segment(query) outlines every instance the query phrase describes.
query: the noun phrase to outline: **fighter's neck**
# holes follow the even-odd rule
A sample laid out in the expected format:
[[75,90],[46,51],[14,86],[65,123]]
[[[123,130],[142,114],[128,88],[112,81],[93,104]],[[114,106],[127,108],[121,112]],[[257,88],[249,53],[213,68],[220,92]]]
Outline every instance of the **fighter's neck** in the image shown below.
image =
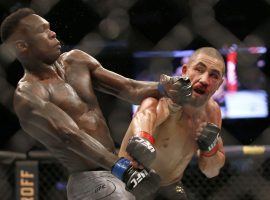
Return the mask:
[[26,73],[29,73],[34,75],[40,78],[41,79],[46,79],[59,77],[58,71],[55,64],[54,63],[49,65],[50,64],[41,63],[37,63],[33,62],[31,63],[24,63],[23,65]]
[[203,105],[199,107],[191,106],[192,105],[187,105],[183,106],[183,111],[186,115],[191,116],[198,115],[206,110],[206,104]]

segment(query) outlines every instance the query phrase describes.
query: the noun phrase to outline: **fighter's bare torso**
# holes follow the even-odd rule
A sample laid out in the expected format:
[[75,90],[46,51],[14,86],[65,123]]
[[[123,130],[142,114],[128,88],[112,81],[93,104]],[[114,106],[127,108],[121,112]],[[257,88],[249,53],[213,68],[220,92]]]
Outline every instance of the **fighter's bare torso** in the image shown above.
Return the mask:
[[[185,108],[180,107],[173,111],[170,106],[171,102],[168,98],[163,98],[159,100],[158,105],[157,118],[162,120],[162,123],[156,127],[153,132],[153,136],[155,137],[155,146],[157,153],[156,159],[153,162],[150,167],[156,170],[156,171],[161,177],[161,185],[168,185],[181,179],[184,171],[193,156],[197,151],[197,146],[195,138],[195,134],[197,129],[202,122],[211,122],[216,123],[212,113],[214,113],[213,108],[216,104],[211,99],[206,107],[206,110],[190,115]],[[126,152],[123,151],[128,142],[128,140],[134,133],[131,132],[132,128],[130,127],[124,139],[123,144],[120,151],[120,156],[126,156]],[[204,114],[208,112],[208,115]]]
[[[217,123],[212,116],[211,111],[216,103],[210,100],[205,108],[207,110],[202,110],[195,113],[191,115],[185,108],[181,108],[176,112],[170,111],[166,120],[157,127],[154,133],[156,140],[157,157],[153,163],[152,166],[158,173],[161,177],[162,181],[161,185],[168,185],[182,178],[183,173],[193,156],[197,151],[197,146],[195,138],[196,131],[199,127],[202,122],[213,122]],[[168,99],[162,99],[158,102],[160,106],[164,107],[165,110],[170,108],[170,103]],[[157,115],[162,114],[162,112]]]
[[[38,95],[42,96],[46,100],[54,104],[64,111],[68,116],[72,118],[79,128],[96,139],[110,151],[114,152],[114,145],[110,135],[109,131],[93,90],[91,74],[89,67],[77,60],[73,60],[71,55],[62,55],[52,66],[55,70],[56,76],[44,78],[37,77],[32,72],[31,74],[27,73],[18,84],[18,88],[27,88]],[[45,146],[53,151],[58,158],[63,162],[70,171],[74,171],[97,168],[96,165],[75,154],[63,145],[60,141],[58,142],[53,135],[43,133],[42,130],[35,130],[32,128],[27,132],[40,141],[42,141]]]

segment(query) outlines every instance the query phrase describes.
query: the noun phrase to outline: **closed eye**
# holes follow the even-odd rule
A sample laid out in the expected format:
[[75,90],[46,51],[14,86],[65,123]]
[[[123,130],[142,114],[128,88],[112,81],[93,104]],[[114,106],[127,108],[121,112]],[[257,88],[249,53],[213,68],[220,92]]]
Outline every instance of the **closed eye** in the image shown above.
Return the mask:
[[210,76],[214,78],[214,79],[218,79],[220,77],[216,74],[211,74]]
[[212,71],[214,72],[210,73],[210,76],[214,78],[215,79],[219,79],[221,76],[219,72],[217,71]]
[[49,23],[46,23],[42,24],[38,27],[37,31],[40,33],[41,33],[45,31],[50,30],[50,24]]
[[202,73],[204,71],[203,67],[197,67],[196,66],[195,71]]

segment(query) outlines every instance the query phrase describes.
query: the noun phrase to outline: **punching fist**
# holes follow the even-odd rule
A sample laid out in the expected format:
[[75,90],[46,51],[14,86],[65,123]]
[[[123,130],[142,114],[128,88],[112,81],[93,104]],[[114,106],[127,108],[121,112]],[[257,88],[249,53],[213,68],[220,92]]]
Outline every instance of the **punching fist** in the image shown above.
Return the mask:
[[156,192],[159,187],[160,179],[159,175],[153,170],[143,169],[136,169],[132,167],[131,162],[131,161],[125,158],[120,158],[115,164],[112,168],[112,174],[114,175],[121,180],[126,184],[126,189],[137,197],[141,198],[144,197],[148,196]]
[[154,138],[149,133],[142,131],[138,134],[139,135],[134,136],[130,139],[126,149],[127,153],[134,159],[139,163],[143,165],[144,166],[149,167],[152,162],[156,157],[156,151],[153,145],[155,142]]
[[197,143],[202,155],[209,157],[213,155],[217,152],[218,148],[218,139],[220,131],[220,129],[217,125],[208,122],[202,129],[197,139]]
[[160,77],[158,88],[159,91],[163,96],[171,98],[171,100],[175,103],[179,105],[182,105],[189,101],[190,97],[191,99],[192,92],[192,88],[190,80],[188,77],[184,77],[176,76],[173,77],[162,74]]

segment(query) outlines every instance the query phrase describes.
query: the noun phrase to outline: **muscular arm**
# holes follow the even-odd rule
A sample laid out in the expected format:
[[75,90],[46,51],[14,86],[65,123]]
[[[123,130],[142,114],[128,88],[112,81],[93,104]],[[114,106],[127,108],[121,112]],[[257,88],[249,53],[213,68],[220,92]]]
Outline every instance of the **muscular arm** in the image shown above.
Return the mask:
[[168,108],[161,105],[161,99],[160,101],[156,99],[152,98],[146,98],[142,103],[139,108],[134,117],[129,127],[128,132],[131,132],[133,136],[142,131],[146,132],[153,136],[155,128],[159,125],[168,117],[169,113],[169,112]]
[[140,102],[144,99],[148,97],[151,97],[160,98],[161,96],[157,89],[158,83],[156,82],[138,81],[124,77],[120,75],[106,69],[101,66],[98,66],[92,73],[92,75],[95,81],[95,86],[97,90],[110,94],[111,94],[119,98],[134,104],[140,104]]
[[[200,150],[198,150],[199,160],[198,158],[199,166],[200,170],[209,178],[210,178],[214,177],[218,175],[220,170],[223,166],[225,162],[225,157],[223,143],[222,139],[219,135],[218,142],[218,148],[217,152],[213,155],[209,157],[207,157],[201,154]],[[221,117],[221,113],[219,107],[216,106],[215,112],[213,115],[213,119],[215,124],[217,124],[220,129],[221,127],[222,121]]]
[[[65,112],[55,105],[49,102],[47,96],[46,91],[42,87],[34,88],[36,89],[25,87],[17,88],[14,101],[15,110],[19,118],[22,128],[31,135],[42,143],[46,143],[45,140],[49,140],[53,143],[60,144],[61,147],[69,149],[88,160],[95,162],[106,169],[110,170],[112,165],[117,161],[118,157],[107,150],[103,145],[80,129],[74,121]],[[39,135],[40,133],[36,132],[36,130],[40,130],[43,135]]]
[[[142,100],[147,97],[151,97],[160,98],[161,96],[158,90],[158,82],[137,81],[132,79],[127,78],[104,68],[102,66],[96,59],[80,50],[73,50],[63,56],[64,62],[65,62],[75,68],[78,73],[79,68],[83,68],[87,67],[91,77],[90,76],[91,81],[87,84],[93,84],[94,88],[98,90],[115,96],[131,103],[136,104],[140,104]],[[81,76],[85,76],[86,69],[83,75]]]
[[157,100],[153,98],[148,98],[144,100],[136,113],[132,121],[131,132],[134,134],[141,132],[139,131],[144,131],[150,134],[152,136],[156,125],[157,116],[157,112],[158,100]]
[[135,135],[141,131],[143,131],[148,132],[151,136],[153,133],[156,122],[157,116],[156,109],[159,101],[153,98],[146,98],[142,103],[138,109],[130,124],[130,125],[121,145],[121,147],[119,153],[120,156],[127,156],[126,149],[127,146],[130,138]]
[[[151,156],[149,150],[144,149],[144,145],[141,146],[140,143],[141,142],[144,143],[138,138],[143,138],[152,143],[145,146],[151,149],[150,146],[154,145],[153,135],[157,126],[159,125],[168,117],[169,113],[168,107],[161,104],[164,99],[157,100],[153,98],[148,98],[143,101],[135,115],[132,121],[124,138],[119,152],[119,156],[123,156],[131,159],[135,158],[135,160],[144,165],[147,166],[151,164],[151,159],[154,159],[155,156]],[[147,156],[147,152],[149,153],[150,158]],[[134,141],[139,140],[137,144]]]
[[202,156],[199,152],[199,167],[202,172],[209,178],[210,178],[214,177],[218,175],[220,170],[223,166],[225,162],[225,156],[223,148],[223,143],[221,137],[220,137],[218,141],[218,148],[219,148],[216,154],[210,157],[208,157]]

